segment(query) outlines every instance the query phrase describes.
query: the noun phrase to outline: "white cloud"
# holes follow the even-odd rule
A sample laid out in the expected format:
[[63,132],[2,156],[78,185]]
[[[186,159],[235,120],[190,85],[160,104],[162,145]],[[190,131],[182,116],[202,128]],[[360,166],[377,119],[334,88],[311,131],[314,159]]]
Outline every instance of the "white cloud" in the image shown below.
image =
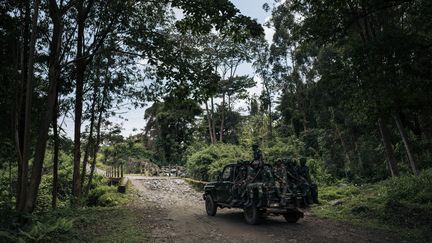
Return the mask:
[[264,30],[265,38],[268,43],[271,44],[273,43],[273,36],[275,32],[275,30],[274,29],[270,27],[271,28],[264,26],[263,25]]

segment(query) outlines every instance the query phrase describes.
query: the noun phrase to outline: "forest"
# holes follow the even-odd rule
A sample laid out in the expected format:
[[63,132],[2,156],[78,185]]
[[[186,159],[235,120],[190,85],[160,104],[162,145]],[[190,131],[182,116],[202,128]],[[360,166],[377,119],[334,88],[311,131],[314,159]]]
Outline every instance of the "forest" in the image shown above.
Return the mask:
[[[261,8],[270,16],[263,25],[243,14],[231,1],[179,0],[142,1],[120,0],[1,0],[0,5],[0,124],[0,237],[0,241],[38,241],[57,237],[77,225],[70,217],[84,212],[107,213],[91,208],[121,205],[130,200],[130,195],[120,195],[106,184],[106,178],[98,172],[121,166],[128,173],[135,173],[138,161],[150,161],[158,166],[177,165],[185,167],[187,177],[204,182],[214,180],[226,164],[252,159],[252,145],[259,145],[265,161],[271,165],[279,158],[306,159],[314,181],[318,184],[322,205],[311,210],[320,217],[359,222],[368,219],[371,225],[401,228],[408,239],[418,241],[432,241],[432,45],[432,2],[427,0],[289,0],[269,0]],[[123,126],[112,118],[121,118],[124,107],[132,111],[145,108],[142,118],[142,129],[127,137],[122,134]],[[246,76],[239,71],[246,66],[254,71]],[[273,30],[270,42],[265,36],[265,29]]]

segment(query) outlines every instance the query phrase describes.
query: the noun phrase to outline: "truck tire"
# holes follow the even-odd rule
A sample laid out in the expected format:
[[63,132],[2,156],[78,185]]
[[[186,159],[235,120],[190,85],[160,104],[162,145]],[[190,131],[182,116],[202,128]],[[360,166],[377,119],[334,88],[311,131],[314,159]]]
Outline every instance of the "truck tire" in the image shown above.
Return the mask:
[[259,224],[260,222],[261,216],[258,209],[253,205],[251,206],[247,206],[249,207],[244,208],[244,217],[247,223],[252,225]]
[[212,197],[209,193],[208,195],[207,193],[205,203],[207,215],[210,216],[215,216],[217,211],[217,206]]

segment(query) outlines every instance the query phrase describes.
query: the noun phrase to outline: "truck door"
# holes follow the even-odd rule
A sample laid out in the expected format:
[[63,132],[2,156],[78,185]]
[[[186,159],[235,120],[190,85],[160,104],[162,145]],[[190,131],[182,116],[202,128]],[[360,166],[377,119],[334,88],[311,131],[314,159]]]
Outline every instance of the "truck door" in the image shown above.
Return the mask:
[[232,198],[231,194],[231,190],[233,186],[234,172],[235,167],[233,165],[229,165],[224,168],[220,181],[217,185],[216,189],[217,191],[217,201],[221,203],[229,203],[229,202]]

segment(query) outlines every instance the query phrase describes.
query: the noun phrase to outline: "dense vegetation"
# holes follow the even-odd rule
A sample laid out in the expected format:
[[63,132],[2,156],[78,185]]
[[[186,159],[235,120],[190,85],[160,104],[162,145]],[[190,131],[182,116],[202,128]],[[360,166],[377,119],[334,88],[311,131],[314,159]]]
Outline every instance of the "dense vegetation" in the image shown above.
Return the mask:
[[320,197],[322,205],[313,208],[313,212],[322,217],[341,220],[345,220],[353,223],[396,232],[405,239],[411,241],[428,242],[432,240],[431,228],[432,218],[432,207],[431,203],[432,190],[430,186],[425,186],[432,181],[432,171],[429,169],[424,171],[417,177],[407,175],[371,184],[356,186],[342,182],[329,186],[322,187],[320,191]]
[[[195,37],[208,34],[212,31],[240,43],[261,35],[263,28],[250,18],[241,14],[230,1],[224,0],[215,2],[199,1],[100,1],[96,0],[42,1],[7,0],[0,2],[0,109],[2,113],[0,133],[0,209],[2,217],[0,227],[0,242],[21,239],[32,241],[48,240],[54,233],[77,229],[81,223],[73,223],[71,217],[59,218],[55,214],[58,210],[80,215],[87,206],[110,206],[125,203],[128,198],[119,194],[101,178],[99,168],[104,169],[106,165],[117,166],[143,159],[163,161],[182,157],[174,151],[184,151],[188,144],[182,141],[192,138],[188,128],[201,109],[196,103],[199,94],[189,98],[187,86],[203,82],[211,85],[218,77],[207,60],[198,59],[191,44]],[[152,128],[160,138],[154,146],[150,146],[151,140],[141,138],[124,141],[119,124],[113,124],[109,118],[114,116],[122,117],[116,112],[125,106],[129,108],[142,106],[148,100],[156,101],[151,109],[146,114],[146,119],[156,118]],[[188,120],[180,116],[170,116],[169,112],[179,109],[190,111]],[[73,140],[64,130],[73,125]],[[175,11],[181,12],[182,18],[175,19]],[[171,96],[161,96],[161,92],[171,92]],[[105,213],[97,209],[92,212],[96,215]],[[173,122],[183,125],[171,129]],[[176,138],[171,136],[174,132],[178,133]],[[187,99],[176,102],[180,97]],[[40,218],[46,214],[48,218]],[[156,87],[163,84],[164,88]],[[97,239],[83,239],[89,241]]]
[[[211,180],[227,163],[252,159],[251,144],[259,144],[267,162],[272,163],[278,158],[306,158],[314,178],[322,188],[323,207],[315,209],[317,214],[355,219],[374,218],[380,222],[413,227],[426,234],[431,212],[430,170],[432,162],[432,45],[432,4],[427,0],[372,0],[332,1],[310,0],[272,1],[263,7],[271,16],[265,25],[274,30],[272,43],[265,42],[262,27],[249,17],[242,15],[229,0],[209,1],[177,0],[148,1],[100,0],[39,1],[6,0],[0,2],[0,124],[0,209],[2,213],[0,237],[24,237],[36,227],[43,228],[38,222],[39,216],[56,208],[60,210],[77,210],[89,206],[111,206],[128,201],[105,184],[95,167],[125,166],[128,171],[135,171],[138,163],[145,160],[161,165],[177,164],[186,166],[191,177],[198,180]],[[128,138],[121,136],[121,125],[111,122],[123,106],[132,109],[148,105],[144,115],[145,127],[142,132]],[[239,75],[237,70],[243,65],[253,66],[256,76]],[[74,128],[73,139],[66,136],[64,120],[72,119]],[[70,221],[66,220],[46,223],[57,225],[60,232],[70,229]],[[397,213],[405,216],[403,223],[394,218]]]

